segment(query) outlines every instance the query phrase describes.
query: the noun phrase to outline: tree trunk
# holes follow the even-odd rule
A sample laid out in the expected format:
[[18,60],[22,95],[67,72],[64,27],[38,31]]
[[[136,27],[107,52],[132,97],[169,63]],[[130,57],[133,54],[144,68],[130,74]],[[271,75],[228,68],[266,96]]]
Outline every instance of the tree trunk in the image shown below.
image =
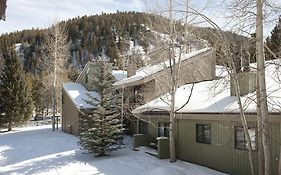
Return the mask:
[[52,128],[54,132],[55,130],[55,122],[56,106],[56,89],[57,73],[57,55],[58,49],[57,51],[58,47],[58,29],[55,29],[55,43],[54,43],[55,45],[54,50],[55,48],[54,53],[54,66],[53,75],[54,73],[53,82],[53,111],[52,124]]
[[257,99],[257,118],[258,132],[257,130],[258,137],[257,135],[258,141],[257,149],[258,157],[258,175],[263,175],[264,173],[264,156],[262,140],[262,129],[261,120],[262,122],[261,115],[261,110],[260,106],[261,102],[260,96],[259,85],[259,79],[257,76],[257,89],[256,93]]
[[271,175],[272,171],[271,164],[271,150],[270,146],[269,125],[269,119],[267,101],[266,87],[265,78],[265,59],[264,54],[263,33],[263,3],[265,3],[261,0],[257,0],[257,5],[256,26],[256,53],[257,61],[258,79],[259,89],[261,101],[260,102],[261,113],[262,139],[264,151],[264,159],[265,167],[264,175]]
[[172,163],[176,162],[176,151],[175,146],[176,148],[175,143],[175,90],[173,89],[171,93],[171,104],[170,121],[170,125],[169,129],[171,130],[169,130],[170,140],[169,144],[170,150],[170,162]]
[[[123,122],[124,118],[124,86],[122,86],[121,93],[121,127],[122,133],[124,133],[124,129],[123,124],[124,126],[124,120]],[[137,134],[139,130],[138,128],[139,124],[138,126],[138,119],[137,122]]]
[[55,91],[55,87],[53,87],[53,91],[52,104],[52,130],[55,131],[55,111],[56,113],[55,108],[55,102],[56,104],[55,100],[56,102],[55,96],[56,92]]
[[9,121],[8,124],[8,131],[12,131],[12,121]]
[[[255,172],[253,160],[254,160],[253,155],[253,151],[252,147],[251,140],[248,130],[248,126],[246,118],[244,111],[242,101],[241,103],[240,89],[238,80],[237,73],[234,75],[232,75],[233,83],[234,83],[235,91],[238,101],[239,108],[240,112],[240,116],[243,128],[244,133],[246,137],[245,136],[247,144],[248,142],[248,148],[247,146],[249,159],[251,174],[254,175],[255,175]],[[233,69],[235,69],[235,67],[233,64]]]
[[169,136],[170,140],[169,144],[170,154],[170,162],[172,163],[176,162],[176,154],[175,135],[175,95],[177,86],[176,83],[176,62],[174,52],[174,42],[173,38],[174,32],[173,24],[172,7],[172,0],[170,0],[169,3],[169,16],[170,20],[169,29],[170,35],[169,54],[169,58],[171,74],[171,93],[170,91],[171,97],[171,104],[170,117]]

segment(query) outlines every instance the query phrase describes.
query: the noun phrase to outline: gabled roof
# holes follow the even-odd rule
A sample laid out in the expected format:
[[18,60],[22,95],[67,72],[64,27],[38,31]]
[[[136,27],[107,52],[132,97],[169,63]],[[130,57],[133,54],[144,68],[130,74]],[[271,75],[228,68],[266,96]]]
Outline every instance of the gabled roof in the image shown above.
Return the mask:
[[[116,81],[119,81],[124,79],[127,78],[127,71],[121,70],[112,70],[112,74],[115,78]],[[75,82],[79,82],[79,81],[83,74],[85,74],[87,71],[89,67],[90,69],[91,64],[95,64],[94,62],[90,61],[88,62],[86,63],[88,64],[86,64],[81,72]]]
[[112,70],[112,74],[115,78],[116,81],[119,81],[124,79],[127,78],[127,71],[121,70]]
[[[81,75],[86,72],[92,62],[88,62],[80,74],[75,83],[70,82],[66,83],[63,84],[63,87],[66,92],[78,109],[91,109],[95,107],[86,102],[90,100],[91,100],[89,96],[96,98],[100,98],[99,94],[97,92],[93,91],[88,91],[82,84],[78,83],[80,78],[81,78]],[[127,72],[122,70],[112,70],[112,75],[115,77],[116,81],[122,80],[123,79],[127,77]]]
[[[224,82],[222,78],[217,80],[209,81],[205,81],[194,84],[193,91],[191,95],[192,84],[188,84],[181,87],[177,89],[176,96],[176,109],[182,108],[176,112],[183,113],[239,113],[238,98],[235,96],[230,96],[230,84],[229,80]],[[269,112],[274,113],[281,113],[281,86],[280,79],[278,80],[279,75],[275,75],[276,66],[268,61],[266,69],[266,81],[268,100],[268,106]],[[170,110],[170,94],[166,94],[154,100],[133,110],[135,114],[143,113],[164,112],[162,111],[169,112]],[[256,92],[245,95],[241,98],[245,112],[250,113],[256,113]],[[190,101],[183,107],[182,107],[186,102],[191,93]],[[218,69],[222,70],[221,67]]]
[[[137,70],[135,75],[132,76],[124,79],[120,81],[117,81],[117,82],[113,84],[118,87],[125,86],[133,86],[135,85],[144,83],[151,80],[152,75],[153,75],[169,67],[170,67],[169,61],[165,61],[154,65],[148,65],[144,67]],[[212,49],[208,48],[205,48],[203,49],[197,50],[190,53],[185,54],[185,53],[182,54],[180,60],[181,62],[184,61],[194,58],[196,58],[197,55],[204,53]],[[176,58],[176,62],[178,62],[179,61],[179,57],[177,56]],[[144,80],[148,79],[147,80],[147,81]]]
[[69,82],[71,83],[65,83],[64,82],[63,87],[66,92],[78,109],[91,109],[95,107],[91,105],[86,102],[88,100],[90,100],[89,95],[95,98],[99,98],[99,94],[96,92],[92,91],[88,91],[84,86],[79,83],[73,83]]

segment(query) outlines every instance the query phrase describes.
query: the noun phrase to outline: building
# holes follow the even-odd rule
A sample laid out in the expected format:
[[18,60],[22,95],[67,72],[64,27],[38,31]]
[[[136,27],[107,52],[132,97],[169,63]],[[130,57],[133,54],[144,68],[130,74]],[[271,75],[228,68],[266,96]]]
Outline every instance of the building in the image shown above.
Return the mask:
[[[169,60],[167,60],[162,62],[148,65],[137,70],[134,70],[134,66],[128,66],[128,73],[129,77],[115,83],[114,86],[122,92],[124,92],[124,103],[128,112],[125,113],[125,117],[130,120],[130,133],[136,133],[136,122],[135,117],[131,116],[131,111],[137,107],[146,103],[168,92],[169,89],[168,84],[170,76],[169,77],[170,65]],[[178,81],[179,86],[189,83],[215,79],[216,75],[215,74],[215,54],[212,49],[207,47],[202,49],[196,50],[189,53],[182,53],[180,58],[176,55],[176,62],[180,65]]]
[[[79,121],[81,116],[85,113],[89,113],[94,107],[87,103],[86,101],[89,100],[89,96],[87,94],[97,97],[100,95],[95,92],[94,85],[93,87],[92,77],[94,77],[94,70],[96,66],[95,62],[88,62],[75,82],[64,83],[62,90],[62,131],[75,135],[79,135]],[[116,81],[121,80],[127,77],[126,71],[117,70],[113,70],[112,73],[116,80]]]
[[[250,169],[245,137],[242,127],[238,103],[238,99],[233,93],[233,85],[224,71],[223,76],[225,77],[213,80],[199,82],[194,84],[187,84],[178,88],[176,94],[176,108],[179,109],[176,115],[176,153],[178,159],[194,163],[227,173],[237,175],[245,175],[250,174]],[[146,143],[156,142],[156,138],[161,136],[168,137],[169,133],[169,95],[163,95],[162,97],[154,99],[148,103],[133,110],[133,114],[147,122],[139,121],[138,132],[145,135],[148,140]],[[266,82],[268,94],[268,106],[270,117],[270,134],[272,149],[272,162],[273,174],[278,174],[281,134],[280,130],[281,128],[281,84],[278,80],[279,75],[275,71],[275,65],[267,61],[266,76]],[[255,72],[245,72],[238,76],[241,93],[243,106],[249,126],[249,133],[251,137],[251,142],[254,153],[254,167],[257,173],[257,157],[258,149],[257,144],[260,136],[257,132],[255,81]],[[186,101],[190,96],[189,102],[185,105]],[[216,70],[222,70],[221,66]]]

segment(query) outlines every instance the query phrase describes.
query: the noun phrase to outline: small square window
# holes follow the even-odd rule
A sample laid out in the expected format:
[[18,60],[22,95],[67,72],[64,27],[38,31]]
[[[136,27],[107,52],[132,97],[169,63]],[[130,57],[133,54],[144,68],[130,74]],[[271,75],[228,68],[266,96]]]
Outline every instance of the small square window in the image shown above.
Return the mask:
[[210,144],[211,142],[211,128],[210,124],[196,124],[196,142],[199,143]]
[[[243,127],[239,126],[236,126],[235,129],[235,148],[238,149],[245,150],[249,150],[247,149],[248,147],[248,143],[246,139],[246,137],[244,133]],[[252,150],[256,150],[256,129],[254,128],[248,128],[249,136],[250,134],[250,139],[252,147]]]

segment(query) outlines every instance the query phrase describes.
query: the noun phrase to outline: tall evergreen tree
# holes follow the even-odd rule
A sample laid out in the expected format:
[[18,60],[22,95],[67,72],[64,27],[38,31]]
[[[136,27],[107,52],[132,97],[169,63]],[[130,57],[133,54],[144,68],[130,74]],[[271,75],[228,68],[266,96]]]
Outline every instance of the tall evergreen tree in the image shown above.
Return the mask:
[[[281,57],[281,15],[278,22],[274,28],[271,32],[271,36],[266,39],[266,44],[275,55],[277,57]],[[275,58],[272,54],[268,54],[267,52],[267,59],[275,59]]]
[[116,93],[116,91],[113,86],[114,80],[112,73],[111,65],[102,61],[96,63],[98,64],[93,75],[97,75],[93,79],[93,86],[95,87],[95,91],[99,93],[99,97],[94,97],[90,95],[89,96],[90,101],[86,101],[90,104],[95,108],[90,115],[85,114],[81,121],[80,136],[80,143],[83,148],[88,150],[91,153],[95,153],[96,156],[104,156],[109,155],[110,152],[121,148],[122,136],[122,130],[120,116],[120,97]]
[[4,65],[4,61],[1,49],[0,47],[0,75],[3,71]]
[[8,123],[8,131],[11,131],[14,123],[17,124],[26,121],[30,117],[32,110],[32,101],[28,90],[24,71],[16,54],[14,48],[9,49],[5,49],[3,52],[4,61],[5,65],[3,71],[3,72],[0,76],[0,97],[1,95],[0,104],[1,108],[0,114],[2,119],[0,121]]
[[32,84],[32,96],[33,104],[35,109],[36,115],[41,113],[43,116],[43,112],[46,107],[47,99],[46,101],[45,95],[46,89],[42,81],[42,77],[35,77]]

